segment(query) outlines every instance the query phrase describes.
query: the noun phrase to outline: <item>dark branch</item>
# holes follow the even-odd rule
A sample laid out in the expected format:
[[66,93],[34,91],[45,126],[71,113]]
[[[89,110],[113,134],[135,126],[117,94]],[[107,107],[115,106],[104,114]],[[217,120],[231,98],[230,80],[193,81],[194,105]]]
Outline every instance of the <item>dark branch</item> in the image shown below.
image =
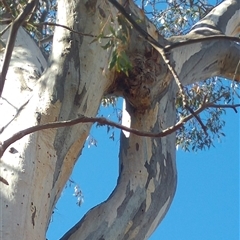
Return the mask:
[[[124,130],[139,136],[150,137],[164,137],[174,132],[179,129],[188,121],[194,117],[194,115],[197,115],[203,111],[204,109],[212,107],[216,107],[213,102],[209,103],[206,103],[199,107],[194,113],[195,114],[190,114],[180,120],[174,125],[158,133],[153,133],[144,131],[140,131],[136,129],[130,128],[114,122],[102,117],[94,117],[96,118],[82,116],[76,119],[65,121],[54,122],[41,125],[34,126],[23,130],[16,133],[11,137],[0,144],[0,158],[4,154],[5,150],[13,143],[25,136],[32,133],[42,130],[58,128],[63,127],[69,127],[81,123],[98,123],[101,125],[108,125],[119,129]],[[226,106],[226,108],[231,108],[235,109],[240,106],[240,104],[235,105],[217,105],[223,108]]]
[[133,26],[135,30],[136,30],[155,48],[161,55],[163,59],[167,65],[174,78],[182,96],[183,102],[184,107],[195,117],[203,129],[206,135],[207,135],[207,130],[203,123],[202,122],[200,117],[192,110],[188,104],[187,98],[180,80],[177,74],[177,73],[170,63],[169,54],[168,54],[172,49],[186,45],[191,44],[198,42],[209,41],[214,39],[215,40],[229,40],[237,42],[240,42],[240,38],[232,37],[227,36],[223,35],[208,36],[201,38],[197,37],[196,39],[186,39],[185,41],[173,43],[167,46],[163,46],[160,44],[145,31],[139,26],[136,22],[125,10],[116,0],[109,0],[120,12]]
[[209,104],[209,106],[207,107],[212,108],[232,108],[237,114],[238,110],[237,112],[237,107],[240,107],[240,104],[232,105],[218,104]]
[[[86,33],[83,33],[70,28],[64,25],[55,23],[47,22],[43,22],[41,23],[31,23],[32,26],[36,26],[36,27],[45,25],[52,26],[61,27],[66,29],[69,30],[69,31],[74,33],[77,34],[84,36],[86,36],[96,38],[99,36],[90,34]],[[110,38],[107,36],[103,36],[100,38]]]
[[0,182],[5,183],[3,184],[9,185],[8,181],[2,177],[0,175]]
[[[66,29],[73,33],[78,34],[84,36],[95,38],[99,37],[96,35],[85,33],[81,33],[83,32],[76,31],[73,29],[71,29],[71,28],[61,24],[49,22],[35,23],[29,23],[29,21],[25,21],[22,23],[30,25],[34,27],[46,26],[50,26],[61,27]],[[3,24],[11,24],[12,20],[10,19],[2,19],[4,20],[0,20],[0,23]],[[0,34],[0,36],[4,34],[3,33],[8,29],[4,29]],[[107,36],[101,36],[101,38],[107,38],[107,39],[111,37]]]
[[4,7],[9,15],[12,16],[12,11],[9,5],[5,0],[1,0],[1,1],[4,6]]
[[238,37],[234,37],[223,35],[212,35],[214,36],[199,37],[192,39],[187,39],[183,41],[172,43],[164,48],[165,53],[166,52],[169,52],[174,49],[180,47],[187,45],[188,45],[201,42],[215,40],[228,40],[233,42],[237,42],[240,43],[240,38]]
[[143,37],[156,48],[158,48],[163,49],[164,47],[151,36],[137,24],[135,20],[125,11],[124,7],[115,0],[108,0],[109,2],[113,4],[126,19],[133,25],[134,29],[136,29],[141,35]]

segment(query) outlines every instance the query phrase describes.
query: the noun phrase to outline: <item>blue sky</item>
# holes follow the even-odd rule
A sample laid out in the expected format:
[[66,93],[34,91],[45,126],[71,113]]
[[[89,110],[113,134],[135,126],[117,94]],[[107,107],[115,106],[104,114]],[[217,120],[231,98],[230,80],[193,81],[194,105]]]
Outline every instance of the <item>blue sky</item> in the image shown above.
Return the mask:
[[[222,143],[215,142],[215,149],[213,146],[210,150],[194,153],[188,153],[177,150],[178,185],[175,197],[169,211],[161,224],[150,238],[149,240],[239,240],[239,187],[240,133],[240,113],[236,114],[233,110],[229,109],[224,117],[226,121],[225,131],[226,137],[222,138]],[[97,140],[97,147],[88,148],[86,144],[81,156],[75,167],[71,177],[80,187],[84,195],[84,203],[80,208],[76,204],[76,199],[73,195],[74,189],[74,184],[65,188],[54,212],[47,236],[49,240],[59,239],[67,230],[79,221],[88,210],[108,198],[117,183],[118,171],[119,131],[115,130],[115,142],[109,139],[110,134],[107,135],[106,127],[97,128],[93,127],[90,135]],[[112,109],[101,108],[100,113],[106,116],[110,115],[115,116]]]
[[[239,129],[239,113],[237,114],[232,110],[227,110],[225,131],[226,137],[222,139],[221,143],[215,143],[215,147],[207,151],[192,153],[188,153],[177,150],[178,185],[175,197],[170,209],[167,215],[150,239],[151,240],[239,240],[239,144],[240,140]],[[76,165],[71,178],[80,186],[84,196],[84,203],[80,208],[76,204],[76,199],[73,195],[74,189],[74,184],[65,188],[54,212],[47,236],[48,240],[53,240],[58,239],[72,226],[90,209],[108,197],[114,188],[116,184],[118,173],[119,132],[115,131],[115,141],[110,140],[105,127],[93,127],[90,135],[97,140],[97,147],[93,146],[89,148],[86,145],[80,158]],[[114,115],[112,109],[103,108],[100,113],[106,116],[110,114]]]

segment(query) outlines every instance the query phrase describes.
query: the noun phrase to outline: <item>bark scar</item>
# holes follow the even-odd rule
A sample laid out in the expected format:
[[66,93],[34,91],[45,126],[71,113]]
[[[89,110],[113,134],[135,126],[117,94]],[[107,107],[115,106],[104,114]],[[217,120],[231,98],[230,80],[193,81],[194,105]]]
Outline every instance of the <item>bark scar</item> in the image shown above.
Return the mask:
[[[31,216],[33,227],[35,226],[35,222],[36,212],[36,207],[37,206],[32,206],[32,216]],[[31,204],[33,205],[33,203]]]

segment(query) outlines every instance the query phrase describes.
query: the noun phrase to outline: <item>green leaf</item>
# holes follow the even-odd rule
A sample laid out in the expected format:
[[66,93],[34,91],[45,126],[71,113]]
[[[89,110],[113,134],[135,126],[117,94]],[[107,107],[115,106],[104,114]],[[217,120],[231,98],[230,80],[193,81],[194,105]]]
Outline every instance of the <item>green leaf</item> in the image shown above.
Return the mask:
[[113,46],[114,45],[111,39],[110,41],[108,41],[105,45],[101,46],[102,48],[106,50],[107,49]]
[[100,39],[101,39],[105,36],[103,35],[105,34],[101,33],[99,35],[90,42],[90,44],[99,40]]
[[112,35],[116,37],[116,33],[114,28],[111,26],[110,25],[109,29],[112,34]]
[[116,65],[117,59],[117,52],[115,49],[112,54],[112,57],[110,62],[108,66],[108,67],[110,70]]

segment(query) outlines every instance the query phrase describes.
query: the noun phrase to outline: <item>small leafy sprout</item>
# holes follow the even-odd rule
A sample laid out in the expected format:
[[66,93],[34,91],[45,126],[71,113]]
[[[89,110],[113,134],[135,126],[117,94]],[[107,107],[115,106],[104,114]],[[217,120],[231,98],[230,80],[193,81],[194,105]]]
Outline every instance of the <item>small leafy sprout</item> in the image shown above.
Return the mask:
[[[183,127],[177,131],[177,139],[176,144],[177,148],[181,147],[185,151],[195,151],[208,149],[213,146],[215,141],[220,141],[225,135],[223,131],[225,123],[223,116],[226,112],[225,108],[219,107],[221,108],[208,108],[200,114],[200,116],[207,130],[208,134],[207,137],[202,128],[196,121],[196,119],[192,119],[186,123]],[[192,109],[195,110],[204,102],[211,102],[215,104],[228,104],[235,98],[231,94],[232,84],[231,87],[226,84],[223,79],[216,77],[200,83],[196,83],[190,86],[187,86],[185,90],[188,97],[189,104]],[[179,94],[176,99],[177,115],[177,120],[183,118],[189,114],[188,110],[184,108],[181,95]],[[233,93],[238,97],[237,87],[239,86],[235,86]]]
[[[105,23],[103,29],[102,27],[100,34],[90,43],[97,42],[95,41],[101,42],[102,39],[108,39],[108,41],[101,47],[105,50],[107,50],[112,49],[112,53],[110,61],[108,67],[110,70],[114,69],[118,72],[122,72],[126,74],[128,77],[128,71],[132,70],[132,66],[129,58],[126,53],[126,52],[128,45],[130,36],[129,35],[129,28],[132,28],[131,27],[126,20],[122,15],[118,15],[117,19],[119,24],[119,27],[115,30],[110,24],[109,28],[110,34],[106,35],[105,36],[103,32],[106,25]],[[110,23],[114,24],[114,22],[112,18]]]
[[74,188],[74,192],[73,196],[77,197],[77,203],[75,203],[79,206],[81,206],[82,205],[84,201],[83,194],[79,186],[77,184]]
[[132,66],[129,58],[126,53],[127,47],[128,47],[129,37],[129,28],[130,26],[123,16],[119,15],[117,19],[119,24],[119,27],[115,30],[111,25],[109,28],[110,33],[106,37],[103,33],[103,31],[99,34],[97,38],[95,38],[92,42],[98,41],[100,42],[102,38],[109,39],[102,47],[105,50],[112,49],[112,53],[110,61],[108,67],[110,70],[114,69],[118,72],[122,72],[126,74],[128,77],[128,71],[131,70]]
[[129,58],[126,53],[127,48],[130,36],[129,32],[129,28],[130,26],[126,20],[122,15],[119,15],[118,18],[119,27],[116,31],[111,27],[110,26],[110,31],[113,37],[113,48],[112,57],[110,61],[108,66],[110,70],[114,68],[118,72],[124,72],[128,77],[128,71],[131,70],[132,66]]
[[126,54],[126,52],[124,51],[118,51],[120,50],[114,47],[113,54],[112,52],[112,57],[108,67],[109,67],[110,70],[114,68],[118,72],[124,72],[128,77],[128,71],[131,70],[132,66],[130,62],[130,60]]
[[88,147],[89,149],[92,145],[93,146],[97,147],[97,140],[91,136],[89,135],[87,139],[88,143]]
[[117,97],[113,96],[109,96],[109,97],[104,96],[101,101],[102,106],[105,107],[109,107],[110,105],[114,107],[116,107]]

